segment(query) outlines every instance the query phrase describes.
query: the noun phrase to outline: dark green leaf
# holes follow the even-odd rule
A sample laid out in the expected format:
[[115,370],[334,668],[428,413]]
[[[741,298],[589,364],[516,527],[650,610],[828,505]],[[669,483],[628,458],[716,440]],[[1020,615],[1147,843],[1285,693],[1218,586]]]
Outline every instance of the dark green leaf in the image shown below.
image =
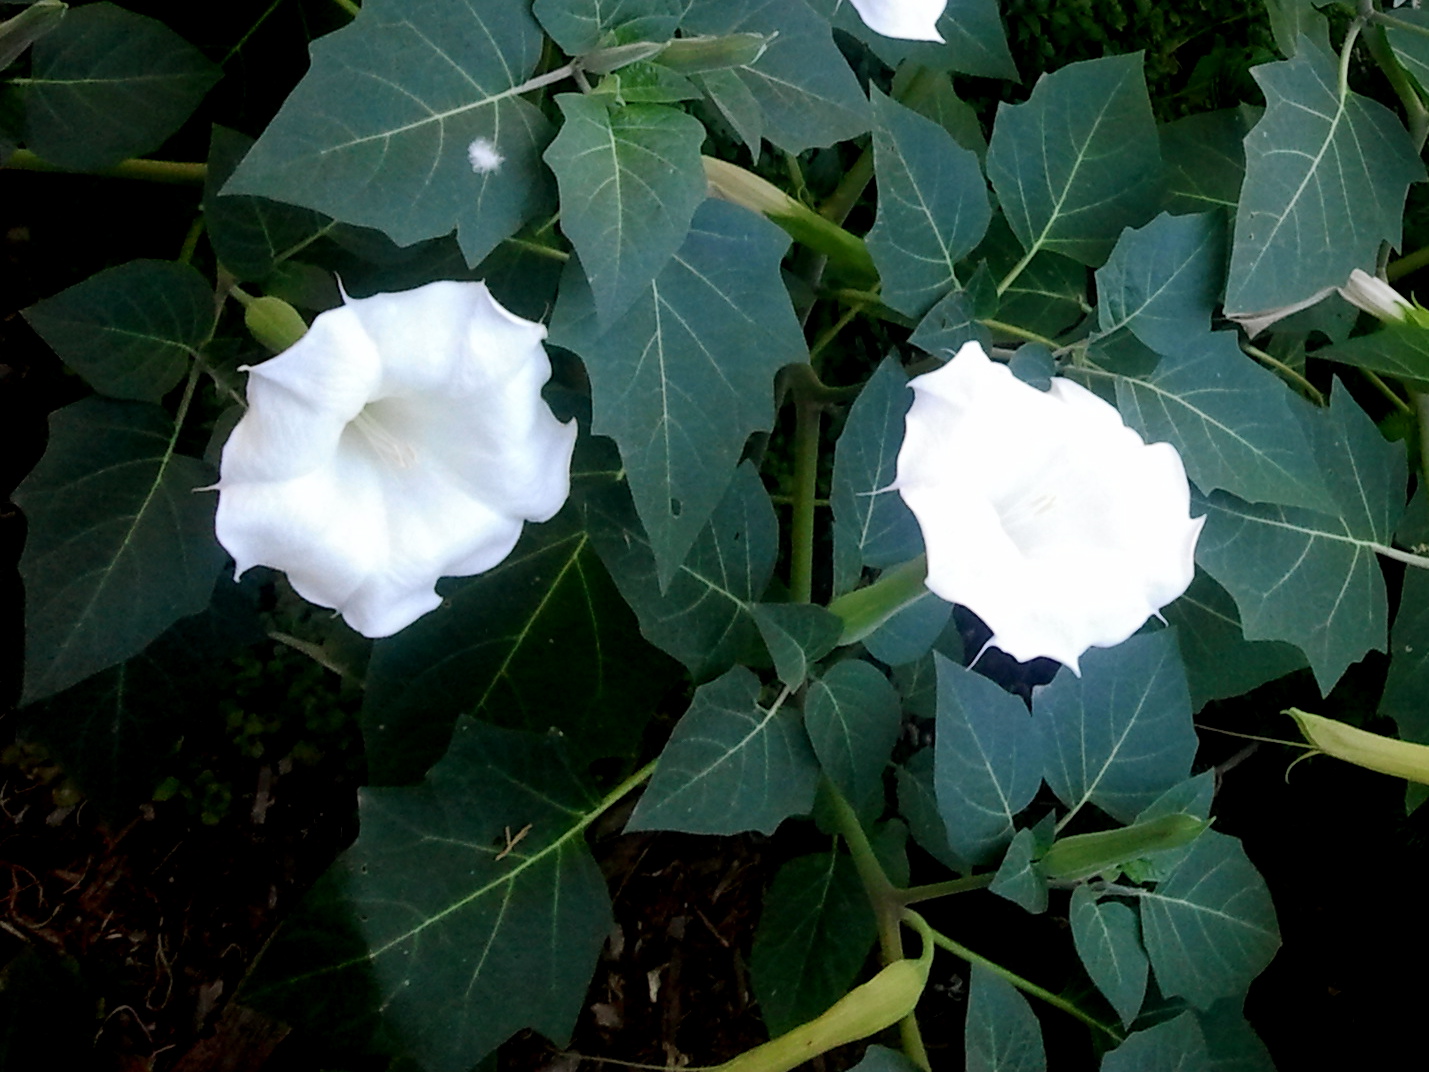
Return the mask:
[[976,154],[958,144],[944,129],[871,88],[870,93],[874,120],[873,140],[878,191],[878,215],[867,241],[882,281],[881,298],[888,306],[911,317],[922,317],[941,297],[960,286],[955,267],[983,238],[992,213]]
[[842,620],[821,607],[809,604],[762,603],[752,607],[754,619],[773,659],[781,681],[796,688],[803,684],[808,675],[811,663],[823,657],[837,645],[843,629]]
[[1275,1066],[1267,1049],[1245,1018],[1239,1001],[1228,999],[1216,1003],[1209,1011],[1197,1014],[1210,1060],[1209,1068],[1216,1072],[1275,1072]]
[[877,818],[883,811],[883,774],[901,730],[901,714],[898,695],[885,676],[869,663],[859,660],[848,660],[835,665],[809,686],[805,703],[805,727],[823,771],[860,814]]
[[935,356],[951,357],[967,342],[976,342],[985,349],[992,345],[992,331],[983,323],[1000,312],[996,286],[985,262],[981,262],[968,280],[966,287],[950,292],[928,311],[909,338],[910,343]]
[[1144,222],[1153,214],[1161,193],[1162,164],[1142,68],[1141,53],[1071,63],[1040,79],[1026,104],[1001,104],[989,146],[986,168],[1009,224],[1029,257],[1043,251],[1059,253],[1087,264],[1099,264],[1107,257],[1123,227]]
[[950,848],[946,828],[938,808],[935,790],[935,748],[927,747],[916,752],[896,769],[896,775],[899,812],[907,822],[910,834],[923,849],[952,870],[963,873],[972,869]]
[[91,397],[56,411],[51,417],[49,450],[14,495],[29,520],[29,536],[19,568],[26,585],[26,671],[23,703],[49,696],[136,655],[177,620],[202,610],[208,603],[225,557],[212,532],[216,497],[193,490],[213,481],[211,469],[196,459],[174,453],[172,420],[158,407]]
[[706,197],[707,183],[699,156],[705,130],[698,121],[676,109],[659,105],[635,104],[613,108],[603,97],[566,94],[556,97],[566,122],[547,150],[544,157],[556,176],[561,195],[561,227],[580,255],[601,324],[611,324],[642,295],[684,242],[696,209]]
[[891,68],[909,62],[940,71],[950,71],[990,78],[1017,80],[1017,72],[1008,48],[997,0],[949,0],[936,25],[944,43],[900,40],[882,36],[866,26],[845,0],[809,0],[826,17],[834,15],[834,25],[862,41]]
[[872,633],[863,638],[864,645],[873,657],[891,666],[896,666],[915,661],[928,653],[947,627],[952,611],[952,605],[928,590],[912,602],[901,608]]
[[1225,307],[1228,316],[1250,315],[1301,302],[1330,287],[1342,285],[1355,267],[1373,269],[1382,240],[1398,247],[1406,187],[1425,178],[1425,170],[1404,127],[1388,108],[1357,94],[1341,91],[1335,57],[1303,37],[1293,60],[1256,66],[1252,72],[1267,98],[1267,112],[1246,138],[1246,174],[1237,216]]
[[[401,246],[448,233],[455,227],[467,262],[475,264],[525,222],[554,204],[540,154],[550,136],[550,124],[533,104],[509,92],[534,72],[545,39],[525,0],[487,0],[479,5],[433,0],[366,0],[354,22],[312,44],[312,66],[224,189],[224,193],[257,195],[310,208],[343,221],[381,230]],[[469,148],[478,141],[503,159],[495,169],[474,170]]]
[[1104,1057],[1100,1067],[1101,1072],[1213,1072],[1201,1031],[1193,1014],[1185,1012],[1174,1018],[1130,1035],[1124,1043]]
[[579,55],[616,41],[647,41],[662,42],[669,39],[678,25],[682,4],[677,0],[534,0],[531,10],[553,40],[569,55]]
[[240,280],[263,280],[279,264],[341,226],[329,217],[308,209],[255,197],[220,196],[221,189],[252,145],[252,139],[221,126],[215,126],[212,132],[204,191],[204,219],[205,231],[222,265]]
[[1304,650],[1322,690],[1328,691],[1348,665],[1370,650],[1385,650],[1387,607],[1383,580],[1374,547],[1388,543],[1403,506],[1406,466],[1403,444],[1388,443],[1344,389],[1335,390],[1330,409],[1308,422],[1316,458],[1338,508],[1334,516],[1286,507],[1247,504],[1219,492],[1196,503],[1206,509],[1207,521],[1197,546],[1197,560],[1235,599],[1247,640],[1287,640]]
[[981,163],[987,153],[987,142],[976,111],[958,96],[948,74],[910,62],[899,65],[892,86],[892,96],[903,105],[935,122],[950,134],[956,143],[974,153]]
[[1044,763],[1042,743],[1021,701],[986,679],[936,654],[938,699],[937,728],[935,743],[935,785],[938,805],[951,851],[975,864],[990,862],[1013,838],[1015,816],[1030,803],[1041,784]]
[[1159,795],[1188,776],[1197,746],[1184,670],[1173,631],[1166,630],[1134,637],[1110,649],[1091,648],[1082,658],[1080,678],[1065,669],[1034,697],[1033,717],[1045,747],[1047,783],[1060,800],[1075,811],[1089,802],[1120,821],[1129,822]]
[[1124,230],[1106,264],[1096,272],[1098,325],[1102,336],[1129,329],[1142,343],[1163,354],[1175,355],[1190,341],[1206,334],[1210,328],[1210,319],[1220,293],[1223,267],[1223,226],[1209,213],[1175,217],[1163,213],[1144,227]]
[[[994,310],[997,319],[1053,339],[1081,318],[1092,307],[1087,304],[1088,273],[1084,265],[1057,253],[1043,252],[1035,256],[1002,294]],[[990,224],[987,238],[973,255],[973,260],[985,258],[994,280],[1006,278],[1023,256],[1021,248],[1003,216],[999,212]],[[984,316],[979,303],[974,303],[973,313]]]
[[965,1067],[968,1072],[1045,1072],[1046,1061],[1040,1025],[1027,1000],[1012,985],[983,965],[974,964],[971,969],[965,1037]]
[[1155,370],[1145,376],[1117,378],[1117,402],[1125,421],[1149,442],[1168,442],[1178,449],[1191,480],[1204,492],[1222,488],[1243,499],[1325,511],[1334,509],[1297,411],[1309,408],[1275,375],[1241,352],[1235,331],[1194,334],[1178,346],[1166,349]]
[[1400,604],[1391,633],[1391,660],[1378,712],[1396,720],[1401,738],[1418,743],[1429,743],[1429,705],[1424,701],[1429,694],[1429,572],[1413,568],[1405,575]]
[[749,979],[770,1037],[778,1036],[821,1014],[850,989],[877,938],[877,925],[852,858],[846,852],[833,851],[796,857],[782,865],[766,893],[750,956]]
[[1259,115],[1246,106],[1188,116],[1160,127],[1161,150],[1166,167],[1168,210],[1180,213],[1219,210],[1233,214],[1237,207],[1245,170],[1244,138]]
[[685,664],[697,681],[720,673],[760,643],[752,612],[771,577],[777,551],[778,529],[774,511],[755,469],[749,464],[741,467],[688,557],[662,593],[653,553],[621,485],[591,502],[591,533],[597,551],[620,591],[635,612],[644,637]]
[[1241,695],[1260,685],[1308,665],[1303,653],[1291,644],[1265,641],[1245,641],[1236,606],[1229,593],[1204,571],[1198,570],[1188,591],[1161,611],[1168,624],[1175,628],[1185,667],[1193,711],[1198,711],[1210,701]]
[[1429,390],[1429,332],[1415,325],[1387,322],[1377,331],[1340,342],[1323,354],[1341,363],[1401,379],[1420,391]]
[[1263,0],[1277,47],[1283,55],[1290,57],[1296,55],[1300,37],[1307,36],[1322,49],[1329,49],[1329,22],[1317,9],[1320,0]]
[[19,83],[25,86],[25,142],[32,151],[55,165],[80,170],[97,170],[155,149],[181,126],[222,72],[162,23],[104,2],[75,8],[32,48],[31,77]]
[[541,732],[554,729],[568,739],[578,759],[629,755],[637,746],[653,703],[672,676],[670,667],[639,638],[635,620],[596,557],[590,536],[566,520],[528,527],[516,551],[492,571],[459,584],[444,606],[396,635],[375,643],[367,672],[362,721],[370,785],[415,782],[442,753],[459,714],[471,713],[490,723]]
[[773,425],[772,380],[780,366],[807,359],[807,349],[778,269],[789,239],[775,225],[727,202],[709,200],[701,206],[683,247],[629,310],[602,334],[597,324],[591,295],[575,269],[568,270],[553,320],[552,340],[581,354],[592,380],[594,433],[613,437],[619,446],[636,505],[654,549],[661,585],[668,585],[729,484],[748,434]]
[[736,666],[717,679],[699,688],[661,755],[656,772],[627,825],[626,830],[675,830],[689,833],[730,834],[754,830],[769,835],[787,817],[811,812],[820,768],[796,712],[778,700],[766,708],[759,705],[760,684],[752,671]]
[[1078,955],[1092,980],[1114,1008],[1124,1025],[1130,1025],[1140,1010],[1145,995],[1149,972],[1149,962],[1140,940],[1136,913],[1125,905],[1114,901],[1098,902],[1096,894],[1085,884],[1074,888],[1071,900],[1070,917],[1073,939]]
[[123,400],[158,401],[183,378],[192,356],[207,341],[214,327],[213,289],[194,268],[168,261],[138,260],[105,270],[27,309],[24,317],[58,355],[97,391]]
[[1144,941],[1162,993],[1185,998],[1199,1009],[1209,1008],[1217,999],[1242,994],[1272,959],[1280,944],[1278,925],[1268,890],[1237,839],[1209,830],[1200,837],[1164,883],[1140,895]]
[[612,924],[606,885],[582,835],[603,806],[567,761],[558,742],[465,719],[457,727],[450,750],[419,787],[364,789],[359,794],[361,831],[355,845],[334,865],[336,899],[320,922],[332,931],[355,925],[356,934],[307,941],[304,958],[285,956],[281,937],[276,957],[289,971],[271,972],[259,991],[277,992],[296,1013],[310,1001],[331,1002],[350,991],[368,993],[378,1004],[385,1030],[400,1038],[405,1051],[432,1072],[464,1072],[513,1033],[528,1026],[563,1045],[580,1012],[596,959]]
[[917,1072],[918,1066],[900,1052],[875,1044],[868,1047],[861,1061],[850,1070],[850,1072]]
[[830,499],[834,520],[833,529],[836,595],[856,587],[864,567],[887,568],[915,558],[924,548],[916,520],[898,494],[886,492],[896,476],[896,463],[904,432],[904,419],[913,397],[897,357],[889,357],[874,371],[855,400],[836,446]]
[[1021,829],[1013,838],[989,888],[990,892],[1005,898],[1033,914],[1040,914],[1046,911],[1048,903],[1048,880],[1033,858],[1039,853],[1035,835],[1031,829]]
[[691,80],[705,93],[711,103],[755,157],[761,152],[764,133],[764,117],[760,104],[746,83],[735,70],[725,69],[691,76]]
[[725,82],[736,79],[757,103],[763,114],[763,134],[778,147],[793,154],[812,147],[829,145],[865,132],[870,126],[868,102],[833,40],[829,27],[800,0],[691,0],[680,27],[688,34],[725,35],[749,32],[773,37],[768,47],[755,63],[733,68],[725,78],[704,77],[705,87],[721,110],[738,112],[744,108],[743,93],[727,106]]

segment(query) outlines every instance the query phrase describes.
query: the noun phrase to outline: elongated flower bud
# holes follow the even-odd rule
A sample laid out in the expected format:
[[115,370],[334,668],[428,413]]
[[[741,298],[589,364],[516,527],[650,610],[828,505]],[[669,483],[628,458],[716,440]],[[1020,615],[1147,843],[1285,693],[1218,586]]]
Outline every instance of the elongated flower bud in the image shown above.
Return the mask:
[[1372,733],[1340,722],[1291,707],[1286,713],[1294,718],[1306,740],[1321,752],[1371,770],[1423,784],[1429,784],[1429,746],[1399,740]]
[[271,352],[276,354],[285,351],[298,342],[307,333],[307,324],[294,307],[282,299],[272,296],[263,296],[251,300],[244,309],[245,324],[253,338]]

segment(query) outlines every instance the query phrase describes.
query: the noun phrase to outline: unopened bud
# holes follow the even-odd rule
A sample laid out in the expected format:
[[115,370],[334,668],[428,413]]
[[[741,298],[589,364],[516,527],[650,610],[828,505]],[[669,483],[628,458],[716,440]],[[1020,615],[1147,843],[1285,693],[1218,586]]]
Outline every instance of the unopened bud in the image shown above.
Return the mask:
[[251,299],[245,306],[245,324],[256,341],[275,354],[285,351],[297,342],[307,331],[307,324],[294,307],[282,299],[272,296],[265,296]]
[[760,59],[774,37],[753,33],[739,33],[722,36],[700,36],[681,38],[670,41],[659,54],[658,62],[685,75],[752,65]]

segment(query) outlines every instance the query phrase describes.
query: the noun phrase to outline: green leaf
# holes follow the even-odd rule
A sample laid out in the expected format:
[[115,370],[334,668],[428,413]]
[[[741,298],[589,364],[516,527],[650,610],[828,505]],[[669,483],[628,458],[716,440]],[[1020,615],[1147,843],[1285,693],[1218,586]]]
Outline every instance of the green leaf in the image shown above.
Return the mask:
[[996,292],[996,285],[985,262],[981,262],[971,276],[966,287],[950,292],[928,311],[908,339],[910,343],[935,356],[951,357],[966,343],[974,341],[986,349],[992,345],[992,332],[983,321],[991,319],[999,312],[999,302]]
[[1136,913],[1126,905],[1114,901],[1098,902],[1096,894],[1087,885],[1079,885],[1073,890],[1070,908],[1070,921],[1075,948],[1089,976],[1117,1013],[1123,1024],[1129,1026],[1140,1011],[1145,995],[1149,973],[1149,961],[1141,944]]
[[1197,748],[1186,681],[1174,632],[1165,630],[1137,636],[1109,649],[1091,648],[1083,657],[1080,678],[1064,670],[1033,698],[1033,720],[1041,737],[1046,758],[1045,778],[1056,796],[1075,812],[1089,802],[1121,822],[1128,822],[1167,789],[1187,777]]
[[205,608],[225,557],[213,534],[214,496],[193,492],[214,479],[211,469],[199,460],[174,453],[175,428],[159,407],[92,397],[55,411],[51,418],[47,453],[13,496],[29,520],[29,536],[19,568],[26,587],[26,665],[23,703],[49,696],[137,654],[176,621]]
[[846,0],[810,0],[810,5],[827,17],[832,17],[835,26],[862,41],[891,68],[912,62],[938,71],[951,71],[989,78],[1017,80],[1018,74],[1009,50],[996,0],[949,0],[936,24],[944,43],[899,40],[885,37],[867,27]]
[[1193,1013],[1185,1012],[1176,1017],[1133,1034],[1115,1050],[1105,1055],[1100,1066],[1101,1072],[1212,1072],[1212,1066],[1201,1031]]
[[957,95],[952,80],[947,74],[909,61],[898,66],[892,85],[892,97],[901,104],[936,123],[951,135],[956,143],[975,154],[980,162],[986,157],[987,142],[976,111]]
[[1348,666],[1370,650],[1385,650],[1387,609],[1383,578],[1375,558],[1377,545],[1388,544],[1403,506],[1406,466],[1403,444],[1388,443],[1344,389],[1335,390],[1330,409],[1309,422],[1315,454],[1338,509],[1334,516],[1286,507],[1248,504],[1219,492],[1195,503],[1205,509],[1207,520],[1197,547],[1197,561],[1235,598],[1246,640],[1288,640],[1306,653],[1321,689],[1327,692]]
[[913,397],[898,359],[892,356],[884,360],[865,383],[849,414],[835,449],[830,501],[834,519],[833,530],[836,595],[855,588],[865,566],[884,569],[913,559],[923,552],[922,538],[916,520],[899,495],[884,491],[895,481],[897,457],[903,438],[905,417]]
[[556,97],[566,122],[543,156],[555,174],[561,195],[561,227],[580,255],[601,324],[612,323],[645,291],[684,242],[696,209],[706,197],[707,182],[699,156],[705,130],[698,121],[676,109],[662,105],[636,104],[613,108],[601,97],[566,94]]
[[670,39],[678,25],[682,4],[675,0],[533,0],[532,11],[551,38],[569,55],[581,55],[599,47],[619,42],[648,41],[661,42]]
[[1042,743],[1021,701],[986,679],[936,654],[938,698],[937,729],[935,744],[935,780],[937,800],[951,851],[975,864],[990,862],[1014,838],[1014,817],[1030,803],[1041,784],[1044,763]]
[[[510,92],[535,71],[545,39],[525,0],[488,0],[479,5],[433,0],[367,0],[353,23],[312,43],[312,66],[225,187],[223,193],[257,195],[310,208],[348,223],[377,228],[402,246],[457,230],[461,251],[473,265],[528,220],[551,209],[553,200],[540,154],[550,136],[550,124],[535,105]],[[494,170],[474,171],[468,148],[479,138],[504,159]]]
[[704,92],[709,101],[755,157],[761,152],[764,133],[764,117],[760,104],[746,83],[735,70],[723,69],[690,76],[691,80]]
[[883,774],[901,730],[901,713],[898,695],[885,676],[872,665],[858,659],[838,663],[808,686],[803,722],[824,773],[861,815],[876,817],[883,812]]
[[928,653],[948,625],[953,605],[926,589],[915,599],[898,610],[871,633],[863,638],[864,645],[873,657],[891,666],[898,666],[915,661]]
[[1324,511],[1334,508],[1296,408],[1307,408],[1278,377],[1241,352],[1235,331],[1203,333],[1165,351],[1155,370],[1145,376],[1117,378],[1117,403],[1125,421],[1149,442],[1168,442],[1180,452],[1189,477],[1204,493],[1223,488],[1242,499]]
[[1167,210],[1178,213],[1220,210],[1234,215],[1245,173],[1244,139],[1258,115],[1258,111],[1244,106],[1191,115],[1159,127],[1162,156],[1166,166]]
[[900,1052],[875,1044],[868,1047],[859,1063],[852,1068],[849,1072],[918,1072],[918,1066]]
[[349,991],[370,993],[378,1002],[384,1029],[399,1038],[406,1053],[432,1072],[464,1072],[516,1031],[531,1027],[561,1046],[570,1036],[612,920],[606,885],[582,834],[605,808],[571,766],[558,741],[461,720],[450,750],[420,786],[359,791],[360,835],[333,867],[336,898],[319,923],[336,932],[347,918],[357,926],[358,947],[331,938],[324,946],[309,938],[304,957],[285,956],[281,934],[276,958],[287,972],[272,971],[255,996],[283,997],[295,1013],[310,1002],[330,1002]]
[[1228,999],[1216,1003],[1209,1011],[1197,1014],[1210,1060],[1210,1068],[1217,1072],[1275,1072],[1275,1066],[1267,1049],[1245,1018],[1239,1001]]
[[1033,914],[1040,914],[1046,911],[1048,903],[1048,885],[1046,876],[1034,861],[1039,849],[1032,829],[1022,829],[1017,832],[1008,848],[989,888],[990,892],[1009,900]]
[[965,1067],[968,1072],[1045,1072],[1046,1060],[1040,1025],[1027,1000],[1009,983],[981,964],[975,964],[971,968],[967,1017],[965,1029]]
[[822,1014],[850,989],[877,938],[877,924],[852,859],[846,852],[832,851],[795,857],[781,866],[765,895],[750,955],[749,976],[760,1012],[771,1037],[776,1037]]
[[601,334],[590,293],[574,269],[568,269],[552,323],[552,342],[572,349],[584,359],[592,384],[594,433],[616,439],[636,505],[654,549],[662,587],[669,584],[729,483],[749,433],[773,426],[772,385],[774,373],[785,364],[807,360],[807,349],[778,269],[789,239],[773,224],[732,204],[711,200],[701,206],[683,247],[629,310]]
[[1390,24],[1385,27],[1385,33],[1395,56],[1420,87],[1421,93],[1429,84],[1429,12],[1412,8],[1406,5],[1395,10],[1393,16],[1398,25]]
[[627,831],[672,830],[690,833],[731,834],[754,830],[770,835],[787,816],[808,814],[813,806],[820,768],[796,712],[777,700],[767,708],[759,706],[760,682],[750,670],[738,665],[714,681],[700,687],[661,754],[656,772],[626,826]]
[[25,87],[25,145],[50,163],[75,170],[99,170],[157,148],[184,123],[222,72],[160,22],[104,2],[71,9],[55,29],[33,46],[30,78],[15,81]]
[[[731,104],[726,104],[725,81],[738,80],[762,111],[764,136],[786,152],[799,153],[814,146],[828,146],[868,131],[870,123],[868,103],[853,74],[833,40],[829,27],[800,0],[691,0],[680,26],[685,33],[718,36],[750,32],[771,37],[769,46],[755,62],[732,69],[726,79],[703,76],[705,88],[721,111],[740,111],[744,106],[742,94]],[[757,146],[750,146],[757,158]]]
[[0,71],[12,64],[36,41],[56,28],[65,16],[68,5],[57,0],[37,0],[19,13],[0,21]]
[[878,190],[878,214],[866,240],[882,281],[881,298],[887,306],[914,318],[923,316],[944,295],[960,286],[955,266],[981,241],[991,217],[991,208],[976,154],[960,145],[940,127],[874,89],[870,90],[874,121],[873,142]]
[[1391,631],[1391,661],[1378,711],[1396,721],[1402,739],[1418,743],[1429,743],[1429,705],[1425,704],[1424,697],[1429,694],[1429,572],[1413,569],[1406,572],[1399,609]]
[[1161,611],[1168,624],[1175,628],[1187,676],[1193,711],[1198,711],[1211,701],[1237,696],[1308,665],[1303,653],[1292,645],[1279,642],[1245,640],[1234,600],[1225,589],[1201,569],[1197,571],[1188,591]]
[[964,873],[972,869],[949,845],[947,831],[938,808],[935,787],[935,748],[925,747],[914,753],[902,764],[896,767],[896,778],[899,812],[907,823],[910,834],[925,851],[954,871]]
[[1246,174],[1237,216],[1225,305],[1227,316],[1251,315],[1298,303],[1330,287],[1342,285],[1355,267],[1373,269],[1382,240],[1398,247],[1405,194],[1408,184],[1425,179],[1425,170],[1402,124],[1385,106],[1340,89],[1335,57],[1303,37],[1293,60],[1256,66],[1252,72],[1267,98],[1267,112],[1246,138]]
[[1206,1009],[1217,999],[1242,994],[1272,959],[1280,944],[1279,930],[1268,889],[1237,839],[1209,830],[1198,839],[1166,881],[1140,896],[1145,946],[1162,993],[1170,997],[1184,997],[1197,1008]]
[[27,321],[58,355],[98,392],[117,398],[156,403],[183,378],[192,356],[208,339],[215,323],[213,290],[195,268],[167,261],[138,260],[107,269],[23,311]]
[[[375,642],[366,675],[362,721],[370,785],[415,782],[442,753],[459,714],[470,713],[489,723],[538,732],[556,731],[567,739],[577,758],[626,757],[635,752],[653,704],[673,676],[672,668],[640,639],[635,620],[596,557],[591,537],[573,524],[573,511],[550,523],[528,527],[516,551],[493,570],[457,585],[443,607],[394,636]],[[551,673],[553,659],[559,661],[560,673]]]
[[203,202],[205,232],[222,266],[242,281],[266,279],[276,266],[342,226],[327,216],[300,207],[256,197],[221,196],[220,191],[251,146],[254,140],[216,124],[212,130]]
[[1400,379],[1419,391],[1429,390],[1429,331],[1415,325],[1387,321],[1378,331],[1339,342],[1323,354],[1342,363]]
[[621,593],[636,615],[646,639],[682,662],[698,681],[719,674],[759,645],[759,634],[752,616],[754,603],[762,596],[772,574],[778,546],[778,526],[771,503],[752,464],[739,467],[721,503],[666,589],[661,591],[653,552],[621,486],[590,501],[590,531],[597,551]]
[[[1088,275],[1085,266],[1065,256],[1045,251],[1034,256],[1003,294],[991,312],[1002,321],[1053,339],[1081,318],[1092,307],[1087,303]],[[999,212],[990,224],[987,238],[973,255],[973,261],[984,257],[994,279],[1006,278],[1023,257],[1022,251],[1005,218]],[[986,317],[979,300],[971,311]],[[970,288],[977,281],[969,279]]]
[[1212,214],[1173,216],[1162,213],[1141,229],[1128,228],[1121,235],[1106,264],[1096,272],[1098,325],[1102,336],[1128,330],[1142,342],[1162,354],[1175,355],[1191,339],[1206,335],[1221,288],[1223,264],[1223,228]]
[[761,603],[752,608],[754,619],[773,659],[781,681],[797,689],[809,675],[810,664],[832,651],[841,636],[843,628],[842,620],[821,607],[808,604]]
[[1087,264],[1099,264],[1107,257],[1123,227],[1144,222],[1153,214],[1161,192],[1162,164],[1143,73],[1140,52],[1073,63],[1040,78],[1026,104],[1000,106],[989,146],[987,172],[1011,227],[1029,258],[1042,251],[1055,252]]

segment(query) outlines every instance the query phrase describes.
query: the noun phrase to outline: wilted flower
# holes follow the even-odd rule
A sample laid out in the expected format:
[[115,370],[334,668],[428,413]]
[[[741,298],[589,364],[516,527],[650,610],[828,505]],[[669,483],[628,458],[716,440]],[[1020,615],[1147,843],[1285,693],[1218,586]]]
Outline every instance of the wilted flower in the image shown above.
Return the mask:
[[551,369],[542,344],[545,328],[505,311],[481,282],[437,282],[413,290],[353,300],[320,315],[296,345],[249,370],[248,409],[223,448],[216,526],[218,539],[234,558],[238,575],[258,564],[285,571],[296,591],[313,603],[338,610],[355,629],[371,638],[393,634],[441,603],[433,587],[439,576],[476,574],[490,569],[509,555],[526,521],[549,520],[567,499],[575,423],[560,424],[540,395]]
[[886,37],[940,42],[944,40],[935,27],[946,5],[946,0],[849,0],[867,26]]
[[1021,661],[1050,656],[1077,671],[1080,656],[1089,646],[1110,647],[1127,639],[1163,606],[1182,594],[1192,580],[1194,547],[1204,519],[1189,517],[1189,486],[1180,457],[1170,444],[1147,444],[1123,423],[1115,408],[1075,383],[1058,376],[1045,393],[1016,379],[1007,368],[993,363],[976,343],[967,343],[945,367],[912,380],[916,398],[907,416],[895,486],[920,523],[927,551],[927,587],[943,598],[969,607],[992,631],[991,643]]

